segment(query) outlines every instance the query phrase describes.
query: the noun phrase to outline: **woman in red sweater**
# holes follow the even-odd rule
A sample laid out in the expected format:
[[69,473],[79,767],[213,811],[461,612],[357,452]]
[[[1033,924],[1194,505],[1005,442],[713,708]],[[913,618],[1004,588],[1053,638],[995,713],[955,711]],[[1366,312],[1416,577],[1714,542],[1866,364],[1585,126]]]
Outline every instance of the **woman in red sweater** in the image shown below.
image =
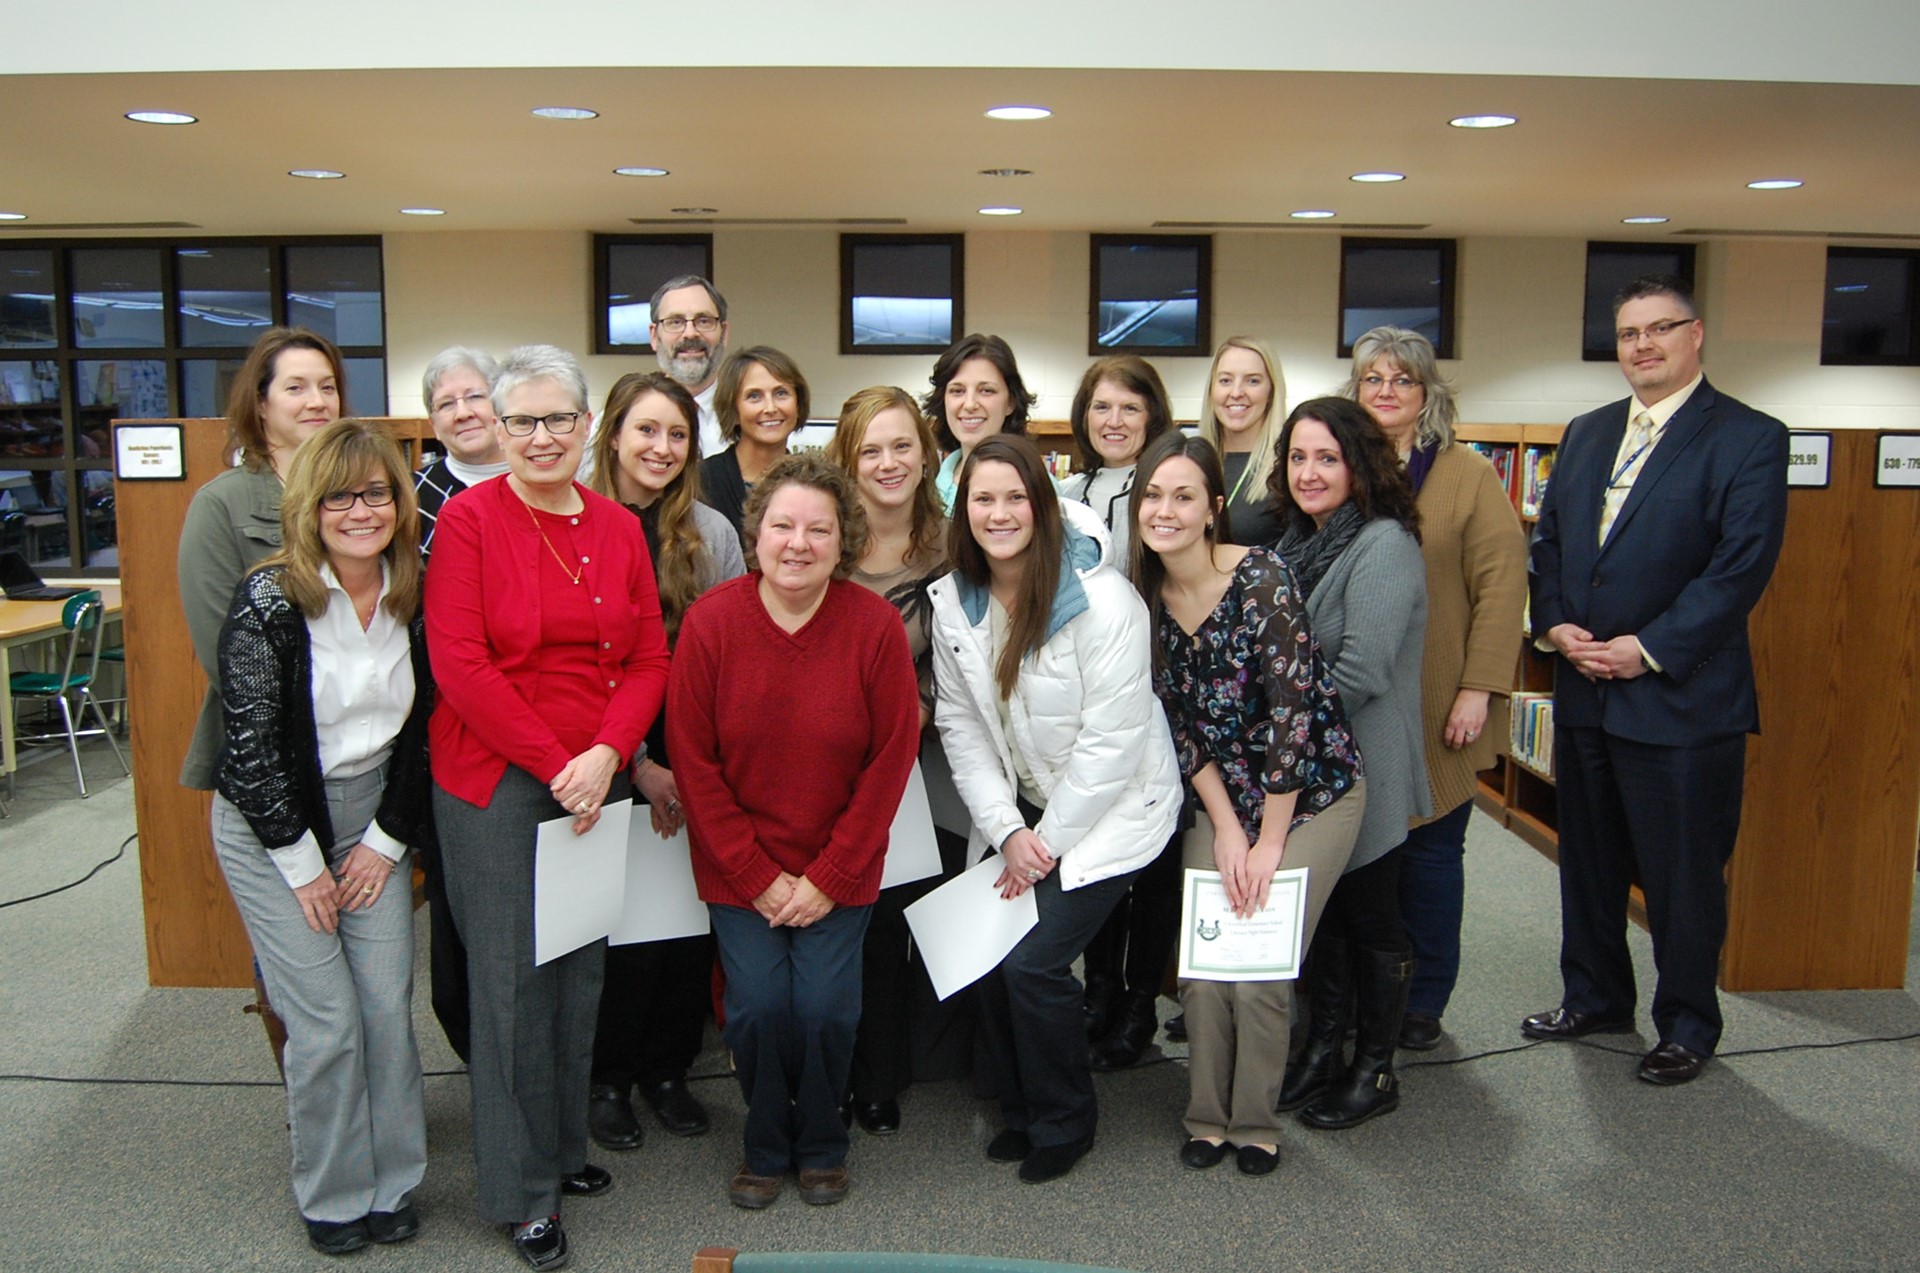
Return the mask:
[[888,835],[920,742],[918,688],[904,628],[890,603],[848,579],[868,535],[853,479],[822,456],[803,454],[780,460],[753,489],[745,510],[749,575],[714,587],[687,610],[680,629],[669,696],[668,743],[691,836],[694,880],[709,908],[727,982],[725,1035],[746,1100],[745,1158],[729,1184],[730,1201],[750,1209],[774,1202],[789,1170],[798,1170],[801,1199],[816,1206],[839,1202],[848,1192],[848,1134],[838,1109],[849,1078],[862,995],[861,946],[879,886]]
[[605,803],[629,796],[624,770],[661,706],[667,677],[667,649],[654,575],[639,523],[627,510],[573,481],[591,422],[584,376],[572,356],[551,346],[527,346],[504,357],[492,393],[509,472],[448,500],[438,518],[426,586],[426,628],[432,667],[446,683],[429,726],[434,798],[449,900],[468,951],[473,1043],[469,1068],[480,1210],[486,1219],[507,1224],[519,1253],[536,1269],[558,1267],[569,1255],[559,1216],[559,1195],[603,1193],[612,1176],[586,1162],[589,1075],[605,945],[599,941],[536,967],[533,942],[534,855],[538,824],[571,814],[577,834],[594,826]]

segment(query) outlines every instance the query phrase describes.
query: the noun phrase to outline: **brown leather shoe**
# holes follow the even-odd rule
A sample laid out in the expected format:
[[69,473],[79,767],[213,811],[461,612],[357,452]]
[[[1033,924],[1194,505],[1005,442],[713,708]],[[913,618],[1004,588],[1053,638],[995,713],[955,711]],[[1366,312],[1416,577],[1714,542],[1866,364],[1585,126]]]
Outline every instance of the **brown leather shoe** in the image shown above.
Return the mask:
[[846,1198],[850,1189],[850,1176],[845,1164],[824,1168],[802,1168],[799,1173],[799,1190],[802,1201],[810,1205],[823,1206],[839,1203]]
[[741,1162],[729,1184],[728,1196],[733,1205],[746,1209],[764,1209],[776,1201],[785,1180],[780,1176],[764,1176],[753,1173],[747,1163]]
[[1637,1078],[1656,1085],[1680,1085],[1691,1081],[1701,1073],[1709,1058],[1672,1042],[1662,1042],[1642,1058],[1637,1071]]

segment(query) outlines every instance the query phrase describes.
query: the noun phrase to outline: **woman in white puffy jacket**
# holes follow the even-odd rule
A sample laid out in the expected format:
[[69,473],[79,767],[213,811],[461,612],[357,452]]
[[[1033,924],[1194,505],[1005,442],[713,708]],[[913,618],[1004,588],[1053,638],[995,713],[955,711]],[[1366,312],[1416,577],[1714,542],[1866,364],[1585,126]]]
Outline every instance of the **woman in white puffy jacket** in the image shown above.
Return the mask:
[[1104,528],[1064,513],[1037,448],[1024,438],[1000,436],[981,441],[960,468],[951,533],[952,574],[932,585],[937,724],[973,824],[973,859],[997,848],[1005,863],[997,885],[1009,900],[1033,889],[1039,922],[981,984],[990,1083],[1001,1101],[1006,1126],[986,1148],[995,1161],[1019,1161],[1022,1180],[1039,1183],[1067,1173],[1092,1144],[1097,1115],[1082,1014],[1082,991],[1070,968],[1136,875],[1166,844],[1180,812],[1180,782],[1167,723],[1151,687],[1149,622],[1145,606],[1126,578],[1107,563]]

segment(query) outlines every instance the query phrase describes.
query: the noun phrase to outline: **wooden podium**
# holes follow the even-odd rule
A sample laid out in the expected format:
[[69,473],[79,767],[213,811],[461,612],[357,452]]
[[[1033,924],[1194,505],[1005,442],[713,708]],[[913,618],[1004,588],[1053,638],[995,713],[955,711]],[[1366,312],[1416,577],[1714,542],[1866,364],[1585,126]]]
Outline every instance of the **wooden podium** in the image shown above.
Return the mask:
[[[211,794],[182,788],[177,781],[204,695],[206,679],[195,657],[179,599],[176,558],[181,528],[193,493],[228,466],[224,420],[122,421],[117,425],[181,424],[185,438],[185,481],[115,481],[115,496],[119,530],[128,706],[150,983],[157,986],[244,987],[252,985],[251,948],[212,850],[209,828]],[[427,420],[387,420],[416,464],[422,441],[433,437]]]

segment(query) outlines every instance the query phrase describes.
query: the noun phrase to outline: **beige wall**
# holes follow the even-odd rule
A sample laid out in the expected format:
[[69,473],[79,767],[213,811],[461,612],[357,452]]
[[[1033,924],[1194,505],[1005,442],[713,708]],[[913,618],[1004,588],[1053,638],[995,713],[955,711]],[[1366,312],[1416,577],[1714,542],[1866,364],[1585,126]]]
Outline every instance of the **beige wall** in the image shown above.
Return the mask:
[[[1819,242],[1734,241],[1707,244],[1701,257],[1708,373],[1727,391],[1799,428],[1920,428],[1920,368],[1828,368],[1817,365],[1825,250]],[[545,341],[582,353],[591,347],[591,236],[586,233],[437,233],[387,234],[385,254],[391,411],[413,411],[422,367],[443,346],[461,342],[499,350],[516,343]],[[1460,390],[1463,419],[1475,422],[1557,422],[1626,392],[1616,367],[1578,359],[1584,242],[1550,238],[1469,238],[1460,243],[1458,360],[1446,366]],[[775,344],[795,358],[811,380],[815,416],[832,416],[847,394],[872,383],[896,383],[918,394],[926,389],[930,358],[838,355],[837,234],[810,231],[721,231],[715,237],[715,275],[732,308],[734,345]],[[1064,418],[1085,365],[1088,256],[1085,235],[980,231],[967,235],[967,327],[1002,334],[1014,346],[1043,418]],[[1289,400],[1295,402],[1337,386],[1346,368],[1334,355],[1338,235],[1281,233],[1215,235],[1215,335],[1248,334],[1268,340],[1282,359]],[[1206,359],[1155,359],[1182,419],[1196,415],[1208,365]],[[639,360],[591,356],[584,361],[596,397]]]

